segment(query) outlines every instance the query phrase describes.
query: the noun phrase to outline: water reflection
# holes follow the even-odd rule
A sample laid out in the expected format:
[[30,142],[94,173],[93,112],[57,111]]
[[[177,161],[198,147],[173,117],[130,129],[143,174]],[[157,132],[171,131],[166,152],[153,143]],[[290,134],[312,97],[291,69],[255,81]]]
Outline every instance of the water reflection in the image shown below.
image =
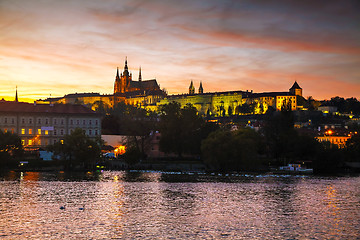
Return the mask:
[[22,173],[8,172],[0,182],[0,238],[5,239],[27,238],[32,239],[122,239],[142,238],[151,239],[220,239],[224,238],[231,239],[355,239],[359,236],[360,202],[360,178],[324,178],[293,176],[253,175],[241,175],[235,176],[167,174],[156,172],[116,172],[107,171],[100,173],[68,173],[64,172],[42,173]]

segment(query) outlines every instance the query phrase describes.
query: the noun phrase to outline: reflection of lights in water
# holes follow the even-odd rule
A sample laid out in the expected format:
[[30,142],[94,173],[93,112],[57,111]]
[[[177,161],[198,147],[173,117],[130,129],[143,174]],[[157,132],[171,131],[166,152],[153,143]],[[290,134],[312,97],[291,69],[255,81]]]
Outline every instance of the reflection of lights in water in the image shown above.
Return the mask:
[[328,219],[329,224],[331,224],[331,228],[330,231],[333,232],[340,232],[342,229],[339,228],[339,224],[341,219],[339,217],[340,212],[340,208],[337,205],[337,191],[331,186],[327,186],[326,193],[327,198],[326,200],[328,212],[326,213],[334,217]]

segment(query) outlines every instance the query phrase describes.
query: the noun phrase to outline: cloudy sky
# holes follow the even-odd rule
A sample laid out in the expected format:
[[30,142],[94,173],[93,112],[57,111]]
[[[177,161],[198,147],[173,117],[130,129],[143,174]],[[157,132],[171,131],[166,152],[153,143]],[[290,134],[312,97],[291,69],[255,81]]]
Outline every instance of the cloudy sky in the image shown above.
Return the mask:
[[205,92],[234,90],[275,91],[287,91],[295,79],[303,89],[304,96],[312,96],[316,99],[328,99],[333,96],[352,97],[360,98],[360,1],[268,0],[259,1],[249,0],[141,0],[0,0],[0,98],[13,100],[16,86],[18,86],[20,100],[26,101],[78,92],[98,92],[106,94],[112,94],[116,68],[123,69],[126,55],[129,67],[136,80],[141,65],[143,79],[156,78],[160,84],[169,94],[186,93],[192,79],[197,89],[201,80]]

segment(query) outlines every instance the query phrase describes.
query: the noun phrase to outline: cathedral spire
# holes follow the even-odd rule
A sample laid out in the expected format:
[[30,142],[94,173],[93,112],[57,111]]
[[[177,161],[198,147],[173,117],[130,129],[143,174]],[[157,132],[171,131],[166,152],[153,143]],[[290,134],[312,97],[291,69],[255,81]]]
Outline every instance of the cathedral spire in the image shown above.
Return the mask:
[[18,98],[17,85],[16,88],[16,93],[15,98],[15,102],[18,102]]
[[140,83],[142,81],[141,68],[141,67],[140,65],[139,72],[139,79],[138,79]]
[[119,73],[119,68],[117,67],[116,79],[120,78]]
[[192,79],[191,82],[191,83],[189,87],[189,94],[194,94],[195,92],[195,90]]
[[126,55],[125,63],[124,72],[127,71],[128,71],[127,61],[127,57]]
[[200,82],[199,91],[198,89],[199,93],[199,94],[203,94],[203,91],[202,82]]

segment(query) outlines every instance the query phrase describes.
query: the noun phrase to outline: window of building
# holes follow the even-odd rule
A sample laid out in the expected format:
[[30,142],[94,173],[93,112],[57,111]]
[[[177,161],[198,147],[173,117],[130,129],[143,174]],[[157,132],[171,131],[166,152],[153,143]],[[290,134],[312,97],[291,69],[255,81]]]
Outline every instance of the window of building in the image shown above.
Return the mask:
[[48,135],[49,133],[49,131],[47,130],[45,130],[45,135]]
[[38,145],[41,145],[41,140],[39,138],[38,142]]
[[22,145],[25,145],[25,140],[21,140]]
[[54,142],[54,144],[58,141],[56,139],[52,142]]
[[92,130],[89,130],[89,134],[91,137],[92,134]]
[[92,120],[89,120],[89,125],[92,125]]
[[32,118],[29,119],[29,124],[32,124]]
[[38,129],[38,135],[41,135],[41,129]]
[[7,118],[5,118],[4,121],[5,124],[7,124]]
[[25,129],[23,129],[25,128],[21,129],[21,134],[24,135],[25,133]]
[[61,119],[61,125],[64,125],[64,121],[65,120]]
[[70,125],[73,125],[73,120],[71,118],[70,122]]
[[60,140],[61,144],[64,144],[64,140]]
[[55,128],[53,134],[54,132],[54,136],[58,135],[57,134],[57,130]]
[[79,125],[80,121],[78,119],[77,121],[77,125]]
[[30,135],[33,134],[33,129],[29,129],[29,133]]
[[54,121],[54,125],[58,124],[57,123],[57,119],[52,120]]
[[38,121],[38,124],[41,124],[41,119],[39,117]]
[[26,119],[22,118],[22,124],[25,124],[25,120]]
[[64,130],[62,128],[60,131],[60,135],[64,135]]
[[97,137],[98,134],[98,130],[95,130],[95,134]]
[[98,125],[98,120],[95,120],[95,125]]
[[85,119],[84,121],[83,119],[83,125],[87,124],[86,123]]
[[32,145],[33,144],[33,140],[28,140],[28,145]]
[[49,119],[45,119],[45,124],[49,124]]

